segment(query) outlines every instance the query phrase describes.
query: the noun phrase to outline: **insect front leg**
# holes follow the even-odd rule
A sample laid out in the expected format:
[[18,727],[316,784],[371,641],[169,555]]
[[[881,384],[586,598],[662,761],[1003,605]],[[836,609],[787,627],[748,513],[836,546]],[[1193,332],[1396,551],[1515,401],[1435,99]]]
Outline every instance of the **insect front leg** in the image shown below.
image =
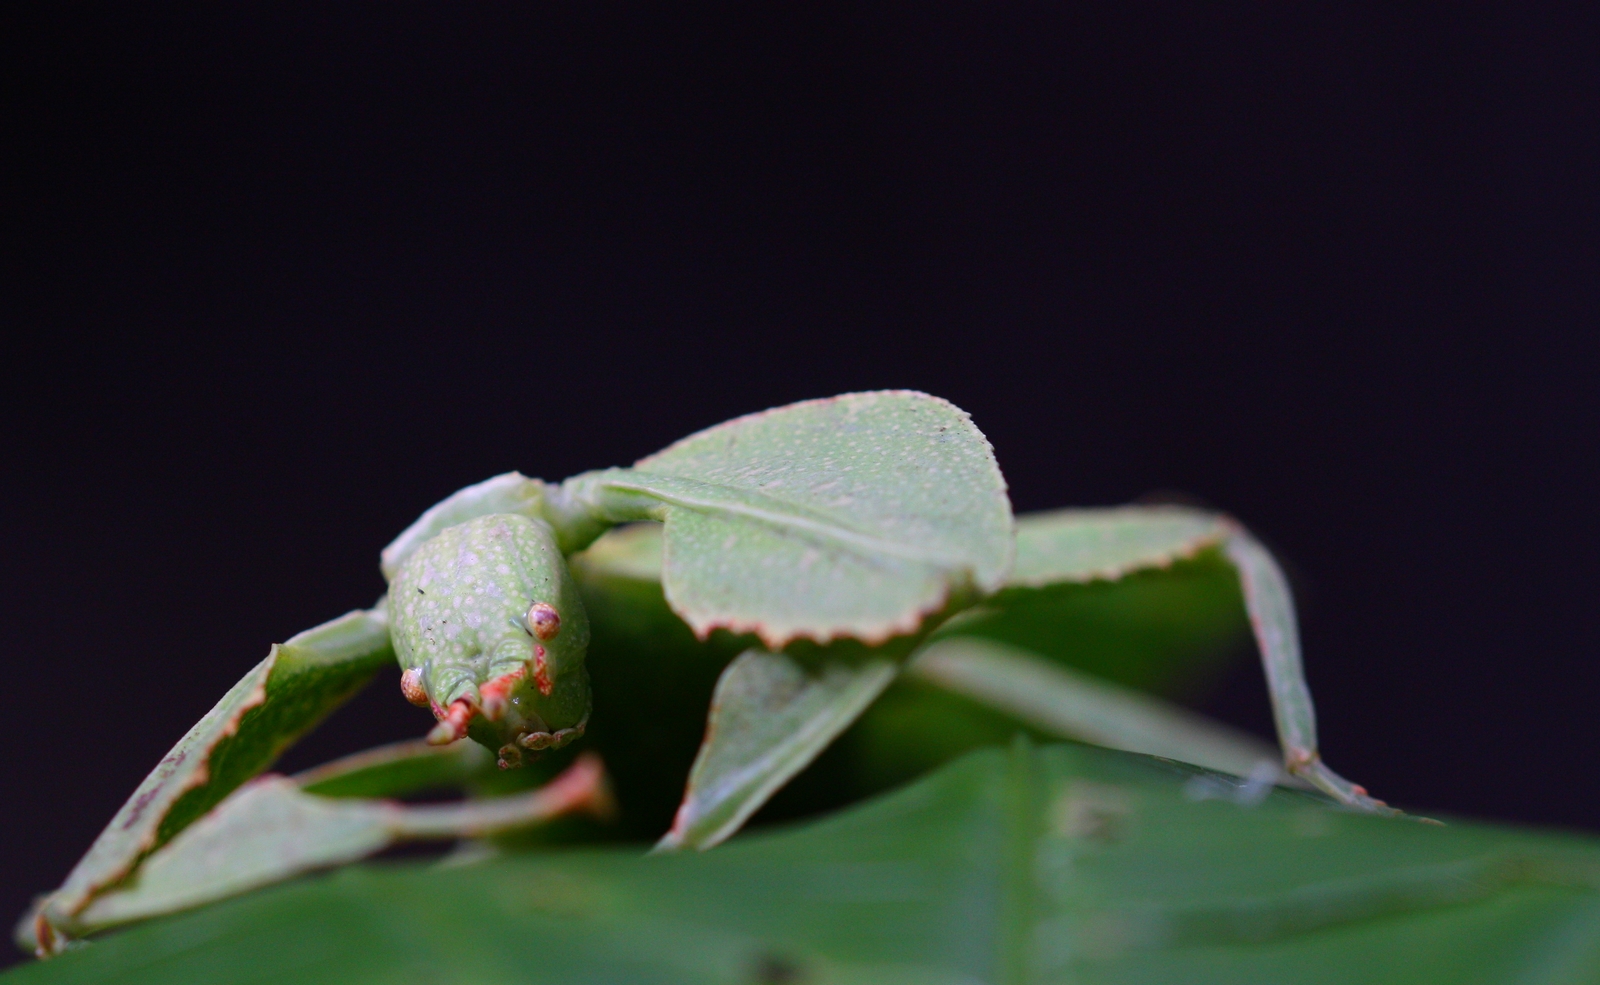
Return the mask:
[[42,899],[18,929],[17,942],[44,955],[64,947],[68,937],[88,932],[81,916],[102,896],[129,880],[144,860],[244,783],[272,764],[279,754],[367,683],[393,656],[386,608],[356,611],[301,633],[276,646],[181,739],[134,792],[57,890]]

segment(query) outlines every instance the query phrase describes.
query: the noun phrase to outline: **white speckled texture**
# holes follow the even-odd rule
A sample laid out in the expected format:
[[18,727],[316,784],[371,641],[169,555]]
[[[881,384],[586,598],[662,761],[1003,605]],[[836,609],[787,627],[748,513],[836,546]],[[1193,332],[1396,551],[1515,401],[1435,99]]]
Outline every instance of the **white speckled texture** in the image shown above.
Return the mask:
[[[516,514],[495,514],[447,528],[418,548],[404,563],[391,584],[390,611],[395,652],[403,669],[419,668],[429,697],[442,707],[463,696],[477,704],[477,687],[494,678],[526,667],[528,675],[511,696],[511,710],[486,741],[509,742],[521,731],[572,727],[588,712],[589,690],[583,663],[589,633],[582,602],[547,523]],[[561,633],[543,644],[531,637],[522,619],[533,602],[552,604],[561,614]],[[543,694],[534,681],[535,654],[540,645],[544,650],[543,662],[551,693]],[[478,719],[474,735],[487,724]]]
[[1005,484],[986,439],[962,410],[940,399],[909,391],[885,391],[809,401],[737,419],[693,435],[627,468],[569,479],[577,498],[588,494],[614,518],[665,520],[663,588],[673,609],[701,635],[719,627],[758,633],[774,649],[798,637],[825,640],[846,635],[871,642],[914,631],[957,590],[989,593],[1001,587],[1012,561],[1013,525]]

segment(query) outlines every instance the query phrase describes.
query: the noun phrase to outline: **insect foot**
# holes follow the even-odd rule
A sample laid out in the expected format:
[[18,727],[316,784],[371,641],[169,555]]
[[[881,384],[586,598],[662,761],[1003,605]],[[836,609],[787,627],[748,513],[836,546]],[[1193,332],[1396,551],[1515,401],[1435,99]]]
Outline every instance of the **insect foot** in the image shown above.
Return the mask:
[[534,751],[549,749],[559,749],[584,734],[588,719],[587,715],[574,726],[553,732],[543,731],[532,731],[519,736],[517,741],[523,748]]
[[495,514],[447,528],[415,550],[396,573],[390,587],[391,633],[406,699],[431,707],[438,721],[427,740],[442,745],[467,736],[495,752],[502,769],[521,765],[526,753],[561,746],[582,735],[590,708],[590,685],[584,662],[590,632],[583,604],[550,527],[543,521],[516,514]]

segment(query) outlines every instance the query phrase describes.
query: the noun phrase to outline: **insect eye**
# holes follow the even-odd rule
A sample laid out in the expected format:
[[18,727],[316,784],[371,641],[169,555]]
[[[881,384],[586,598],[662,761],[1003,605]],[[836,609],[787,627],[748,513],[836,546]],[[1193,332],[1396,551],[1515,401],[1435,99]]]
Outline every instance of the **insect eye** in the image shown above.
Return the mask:
[[532,634],[542,641],[549,641],[559,633],[561,621],[559,613],[554,607],[546,603],[539,602],[530,606],[526,618],[527,625]]
[[430,704],[430,700],[425,689],[420,668],[410,668],[403,673],[401,679],[401,688],[404,695],[409,702],[415,705],[426,707]]

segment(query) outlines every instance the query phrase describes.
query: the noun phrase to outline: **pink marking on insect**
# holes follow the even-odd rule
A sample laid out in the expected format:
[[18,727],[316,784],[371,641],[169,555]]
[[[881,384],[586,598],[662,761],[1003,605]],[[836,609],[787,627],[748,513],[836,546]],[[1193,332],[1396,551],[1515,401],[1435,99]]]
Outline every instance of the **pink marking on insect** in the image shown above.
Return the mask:
[[516,684],[527,675],[524,667],[517,669],[492,679],[481,686],[480,691],[484,716],[491,721],[497,721],[502,718],[509,706],[509,697]]
[[35,949],[36,956],[41,959],[52,957],[63,949],[62,944],[57,939],[54,927],[48,921],[44,914],[40,912],[34,917]]
[[440,716],[440,721],[427,735],[427,743],[435,745],[444,745],[462,738],[467,733],[467,725],[475,711],[467,701],[459,699],[450,704],[441,714],[435,704],[435,713]]
[[553,684],[549,676],[545,649],[541,646],[535,646],[535,672],[533,680],[540,693],[545,696],[549,696],[553,690]]

